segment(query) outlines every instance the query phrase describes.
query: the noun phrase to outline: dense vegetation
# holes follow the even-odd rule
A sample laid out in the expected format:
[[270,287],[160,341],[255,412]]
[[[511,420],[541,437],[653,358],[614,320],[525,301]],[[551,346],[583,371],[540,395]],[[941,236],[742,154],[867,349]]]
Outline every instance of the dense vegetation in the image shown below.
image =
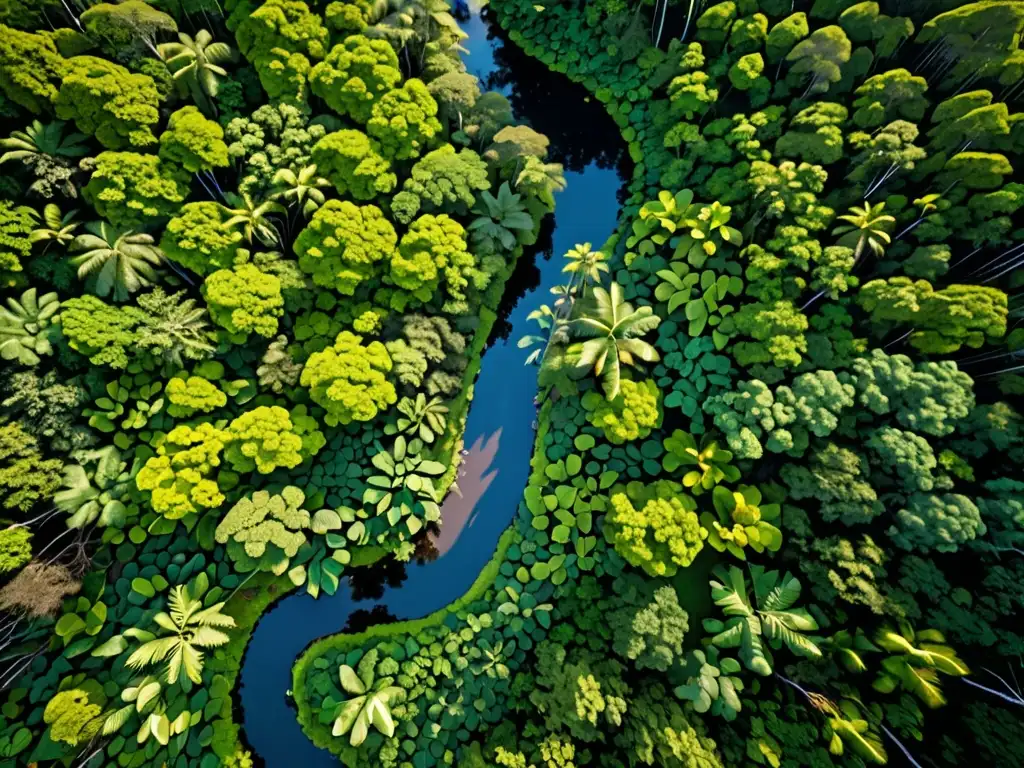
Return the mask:
[[[351,766],[557,768],[580,766],[813,766],[1021,764],[1023,694],[1019,686],[1024,535],[1021,290],[1024,123],[1019,112],[1024,4],[1015,2],[800,0],[555,4],[494,0],[490,12],[523,50],[589,90],[617,123],[636,167],[616,235],[599,247],[582,243],[566,255],[567,285],[533,315],[540,330],[520,342],[539,371],[541,410],[531,477],[514,522],[468,595],[431,617],[322,638],[295,663],[293,693],[306,734]],[[0,429],[4,657],[0,765],[249,766],[229,701],[245,641],[270,592],[245,605],[246,588],[291,585],[332,595],[347,571],[382,557],[411,558],[454,476],[468,389],[507,276],[564,182],[541,134],[513,123],[508,100],[482,90],[457,57],[461,34],[443,3],[185,2],[126,2],[71,15],[60,2],[0,7],[0,104],[5,123],[0,252],[8,308],[0,313],[5,398]]]
[[408,560],[425,531],[439,524],[439,504],[455,477],[470,388],[506,282],[563,183],[560,165],[545,162],[547,139],[513,120],[507,99],[482,90],[458,58],[461,31],[440,0],[397,9],[335,2],[314,7],[292,0],[217,2],[95,4],[79,15],[59,2],[0,6],[0,168],[0,273],[6,305],[0,312],[3,387],[0,423],[0,601],[3,657],[0,765],[251,766],[232,716],[231,694],[251,627],[273,597],[295,587],[333,596],[347,570],[387,557]]

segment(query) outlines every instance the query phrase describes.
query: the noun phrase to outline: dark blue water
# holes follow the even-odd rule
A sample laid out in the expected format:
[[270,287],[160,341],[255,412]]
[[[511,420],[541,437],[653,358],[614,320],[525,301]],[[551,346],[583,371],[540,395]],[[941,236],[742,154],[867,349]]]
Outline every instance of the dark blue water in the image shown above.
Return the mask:
[[[519,118],[552,137],[550,160],[566,162],[568,188],[558,195],[549,251],[556,256],[519,265],[509,287],[514,291],[528,284],[500,326],[507,332],[486,350],[466,425],[465,444],[468,450],[459,482],[464,496],[450,495],[442,507],[444,526],[434,542],[439,557],[431,562],[405,565],[405,579],[373,590],[376,599],[357,600],[347,579],[335,595],[314,600],[304,593],[287,596],[263,616],[254,632],[241,669],[240,689],[246,741],[269,768],[337,768],[337,757],[315,747],[302,732],[285,692],[291,685],[291,666],[302,650],[317,638],[343,630],[354,611],[384,611],[398,619],[416,619],[438,610],[464,594],[493,553],[502,531],[510,524],[527,481],[534,434],[536,369],[523,364],[527,352],[516,347],[517,338],[536,329],[525,317],[540,304],[551,301],[550,288],[564,281],[562,254],[582,241],[600,245],[614,230],[618,210],[617,195],[625,180],[621,163],[615,163],[623,147],[612,122],[595,103],[587,102],[584,89],[560,82],[556,100],[536,97],[544,79],[563,80],[500,39],[488,39],[490,25],[476,14],[463,25],[471,37],[463,44],[472,51],[466,58],[468,70],[510,98]],[[594,147],[588,163],[585,148]],[[559,128],[549,134],[548,125]]]

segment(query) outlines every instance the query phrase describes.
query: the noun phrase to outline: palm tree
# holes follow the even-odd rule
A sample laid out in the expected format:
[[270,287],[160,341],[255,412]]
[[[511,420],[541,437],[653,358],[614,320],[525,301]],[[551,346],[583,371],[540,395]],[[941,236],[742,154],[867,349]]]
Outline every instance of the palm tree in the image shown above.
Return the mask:
[[523,169],[518,175],[515,182],[516,188],[534,196],[550,208],[554,209],[554,192],[563,191],[566,187],[566,183],[563,166],[559,163],[546,163],[533,155],[526,159]]
[[340,704],[331,734],[336,737],[350,732],[350,745],[356,748],[365,741],[371,725],[388,738],[394,737],[395,725],[390,712],[391,699],[404,695],[404,688],[392,685],[394,679],[390,677],[375,678],[375,667],[379,656],[375,648],[364,655],[358,666],[358,672],[347,665],[342,665],[339,671],[340,681],[343,689],[354,697]]
[[116,228],[104,221],[86,224],[87,233],[77,236],[71,244],[70,250],[79,254],[70,259],[71,264],[78,267],[78,277],[86,282],[91,293],[103,297],[113,293],[113,301],[124,301],[141,288],[151,286],[160,280],[158,268],[164,261],[164,256],[151,235]]
[[635,310],[623,297],[623,290],[618,283],[612,281],[610,293],[599,286],[592,290],[593,305],[585,310],[584,315],[572,321],[570,331],[574,336],[588,338],[583,343],[577,368],[589,370],[593,368],[595,375],[602,378],[602,387],[608,401],[619,395],[622,365],[637,366],[639,361],[655,362],[661,359],[652,345],[638,338],[659,326],[660,319],[648,305]]
[[270,200],[257,204],[247,193],[240,196],[232,194],[228,194],[228,202],[237,207],[227,209],[231,217],[224,222],[224,227],[228,228],[241,224],[246,241],[251,244],[255,238],[264,244],[271,247],[280,244],[280,235],[276,227],[268,218],[271,213],[283,213],[286,209],[280,204]]
[[866,200],[863,207],[854,206],[850,208],[851,213],[837,217],[849,223],[835,228],[831,234],[841,236],[838,244],[854,248],[854,266],[858,263],[866,244],[876,256],[880,258],[884,254],[885,248],[891,241],[890,235],[883,228],[896,222],[893,216],[882,214],[886,203],[882,202],[872,205]]
[[219,65],[233,60],[234,50],[224,42],[214,42],[212,34],[203,28],[194,38],[179,32],[179,42],[160,44],[157,49],[183,94],[190,93],[194,101],[205,111],[211,110],[216,115],[215,99],[219,89],[219,78],[227,77],[228,72]]
[[329,181],[317,175],[317,165],[308,165],[300,169],[298,174],[287,168],[278,169],[273,178],[273,184],[275,188],[272,198],[284,201],[285,205],[297,204],[304,217],[308,219],[325,203],[325,195],[321,190],[332,186]]
[[43,253],[54,243],[62,247],[71,243],[75,236],[75,232],[82,223],[75,220],[77,210],[73,209],[66,214],[62,215],[60,209],[56,204],[50,203],[45,206],[43,214],[43,226],[33,230],[30,235],[30,240],[33,244],[41,242],[45,242]]
[[565,265],[562,271],[566,273],[572,273],[575,282],[577,279],[584,295],[590,283],[601,283],[601,272],[608,273],[610,268],[606,262],[607,256],[601,251],[591,251],[591,243],[578,244],[564,255],[569,263]]
[[141,669],[167,659],[165,681],[172,685],[180,682],[183,672],[192,683],[200,684],[203,665],[203,653],[199,648],[217,647],[228,642],[229,636],[217,628],[235,628],[235,619],[220,612],[226,602],[219,602],[203,610],[201,600],[192,598],[186,586],[178,585],[171,588],[168,602],[170,613],[160,612],[154,616],[155,623],[169,634],[159,637],[150,632],[137,630],[134,635],[144,642],[128,658],[126,665],[133,669]]
[[0,164],[13,160],[31,161],[41,155],[67,159],[83,157],[89,153],[89,147],[83,143],[89,138],[80,133],[73,132],[64,137],[65,122],[58,120],[44,124],[37,119],[23,131],[13,131],[9,138],[0,140],[0,150],[4,150],[4,154],[0,157]]

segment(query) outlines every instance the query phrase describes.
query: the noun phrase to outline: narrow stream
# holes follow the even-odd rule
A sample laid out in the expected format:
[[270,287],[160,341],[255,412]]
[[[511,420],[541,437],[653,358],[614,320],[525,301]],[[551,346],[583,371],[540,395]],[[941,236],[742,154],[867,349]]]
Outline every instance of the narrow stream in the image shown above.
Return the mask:
[[[260,619],[247,649],[239,680],[246,741],[268,768],[337,768],[335,756],[314,746],[302,732],[285,691],[291,687],[291,666],[303,649],[320,637],[343,630],[355,612],[399,620],[418,618],[440,609],[463,594],[492,555],[501,533],[512,520],[528,476],[534,431],[536,368],[524,366],[525,352],[516,347],[517,338],[534,330],[526,315],[538,305],[552,299],[548,289],[564,281],[561,255],[578,243],[601,244],[614,230],[618,209],[618,194],[628,177],[623,143],[615,126],[598,102],[589,99],[585,90],[528,57],[504,37],[485,11],[464,22],[467,69],[489,88],[502,91],[510,100],[518,118],[552,139],[548,160],[564,163],[568,188],[558,195],[550,248],[543,260],[526,253],[509,284],[505,313],[484,356],[467,420],[465,443],[467,450],[459,482],[464,496],[450,495],[442,507],[443,529],[433,540],[438,556],[431,562],[387,565],[389,584],[366,590],[345,580],[335,596],[314,600],[303,592],[285,597]],[[516,286],[528,288],[516,298]]]

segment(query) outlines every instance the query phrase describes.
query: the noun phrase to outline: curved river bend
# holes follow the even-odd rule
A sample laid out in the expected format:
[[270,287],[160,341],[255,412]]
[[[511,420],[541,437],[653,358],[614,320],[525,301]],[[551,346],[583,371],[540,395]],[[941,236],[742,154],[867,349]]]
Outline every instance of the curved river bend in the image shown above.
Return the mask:
[[509,282],[501,316],[484,357],[467,420],[465,439],[467,450],[459,483],[465,498],[450,494],[442,508],[443,528],[433,542],[440,556],[428,563],[405,565],[405,581],[372,592],[376,600],[361,600],[345,579],[335,596],[314,600],[303,592],[284,597],[261,618],[248,645],[239,680],[246,740],[268,768],[337,768],[337,758],[313,745],[301,730],[286,692],[291,686],[291,666],[306,646],[320,637],[343,630],[354,612],[371,610],[401,620],[419,618],[440,609],[464,594],[492,555],[502,531],[510,524],[528,478],[535,419],[536,368],[524,366],[525,353],[516,347],[517,338],[534,330],[526,315],[539,304],[551,300],[549,288],[563,282],[561,255],[578,243],[601,244],[614,231],[618,210],[617,194],[627,179],[622,141],[616,127],[598,102],[589,99],[585,90],[525,55],[484,15],[475,14],[462,25],[468,34],[466,66],[488,88],[502,91],[510,100],[518,118],[551,138],[548,161],[563,162],[568,188],[558,195],[553,229],[544,259],[527,251]]

